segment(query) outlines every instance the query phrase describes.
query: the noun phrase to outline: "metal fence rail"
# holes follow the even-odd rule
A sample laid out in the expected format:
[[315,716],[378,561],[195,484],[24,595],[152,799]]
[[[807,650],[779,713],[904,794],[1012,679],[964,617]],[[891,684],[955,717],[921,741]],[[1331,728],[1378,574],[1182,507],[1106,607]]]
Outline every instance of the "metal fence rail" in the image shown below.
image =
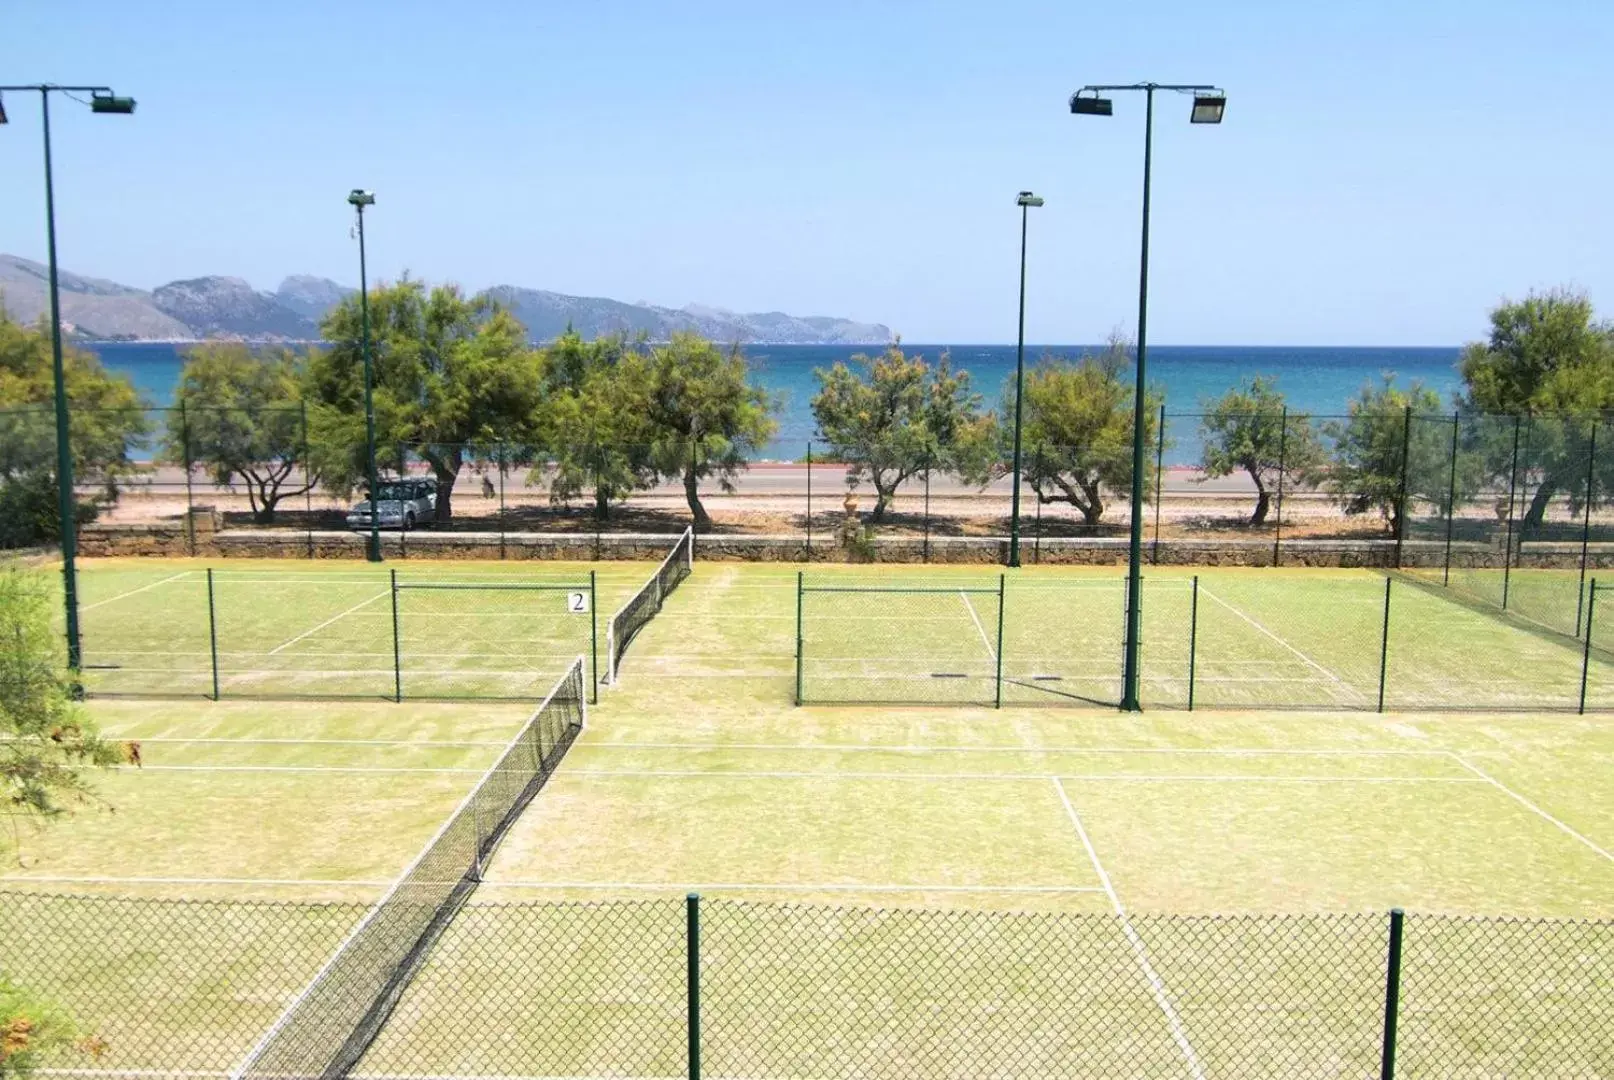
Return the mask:
[[[689,898],[595,903],[470,903],[461,909],[353,1072],[353,1076],[988,1077],[1292,1078],[1297,1077],[1594,1077],[1614,1073],[1614,922],[1405,914],[1218,916],[1073,914],[803,906]],[[0,972],[59,1002],[96,1041],[98,1055],[69,1051],[48,1062],[46,1075],[226,1075],[357,918],[358,906],[142,900],[0,892]]]

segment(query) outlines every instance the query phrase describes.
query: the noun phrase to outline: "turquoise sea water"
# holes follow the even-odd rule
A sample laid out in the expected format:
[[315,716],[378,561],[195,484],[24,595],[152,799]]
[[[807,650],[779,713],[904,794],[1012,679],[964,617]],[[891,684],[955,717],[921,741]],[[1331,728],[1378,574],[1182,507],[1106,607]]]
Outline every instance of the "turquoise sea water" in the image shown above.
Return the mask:
[[[1448,401],[1459,386],[1456,348],[1252,347],[1223,346],[1153,346],[1149,351],[1148,381],[1164,391],[1168,413],[1194,413],[1246,377],[1259,374],[1274,377],[1294,410],[1320,416],[1342,413],[1363,384],[1392,374],[1400,385],[1419,381],[1437,390]],[[779,433],[763,457],[795,459],[803,455],[815,429],[809,405],[816,388],[813,370],[873,349],[841,346],[758,346],[748,347],[758,381],[780,399]],[[170,404],[181,367],[183,345],[102,343],[90,345],[108,367],[127,374],[152,405]],[[970,372],[974,386],[991,405],[997,403],[1014,371],[1016,347],[999,345],[951,346],[953,364]],[[1027,364],[1046,354],[1079,356],[1084,346],[1026,346]],[[943,346],[903,344],[906,351],[934,358]],[[1193,447],[1179,442],[1172,457],[1192,456]]]

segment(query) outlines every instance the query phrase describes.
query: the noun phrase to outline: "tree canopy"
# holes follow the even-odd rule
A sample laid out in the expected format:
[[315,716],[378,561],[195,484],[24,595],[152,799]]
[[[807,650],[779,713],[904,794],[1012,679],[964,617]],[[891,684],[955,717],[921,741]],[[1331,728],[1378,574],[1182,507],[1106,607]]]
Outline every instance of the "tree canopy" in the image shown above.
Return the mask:
[[1410,422],[1416,415],[1439,413],[1442,404],[1437,392],[1417,381],[1402,389],[1388,376],[1380,385],[1366,384],[1349,406],[1346,420],[1329,422],[1324,431],[1335,440],[1334,461],[1326,482],[1340,498],[1346,514],[1379,513],[1392,532],[1400,534],[1404,477],[1406,498],[1445,503],[1447,499],[1447,466],[1450,460],[1449,428]]
[[849,464],[849,482],[870,481],[876,489],[877,500],[869,520],[882,522],[901,482],[924,470],[956,471],[972,448],[988,440],[990,421],[980,413],[980,396],[971,390],[969,372],[954,369],[945,351],[933,366],[920,355],[907,356],[898,342],[876,357],[858,354],[827,369],[814,370],[820,387],[811,404],[818,427],[836,459]]
[[1323,474],[1327,456],[1308,415],[1288,414],[1285,397],[1268,377],[1254,376],[1210,404],[1201,421],[1203,444],[1202,473],[1208,479],[1223,477],[1242,470],[1256,486],[1256,502],[1248,523],[1254,527],[1265,524],[1275,488],[1289,479],[1310,484]]

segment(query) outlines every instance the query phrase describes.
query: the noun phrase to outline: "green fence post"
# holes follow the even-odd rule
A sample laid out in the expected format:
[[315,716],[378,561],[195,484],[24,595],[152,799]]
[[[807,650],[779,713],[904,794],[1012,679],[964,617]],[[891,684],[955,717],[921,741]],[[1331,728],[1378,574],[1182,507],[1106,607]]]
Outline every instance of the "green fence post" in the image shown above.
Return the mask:
[[1280,439],[1278,455],[1278,467],[1276,505],[1274,524],[1275,530],[1273,557],[1274,567],[1281,565],[1281,536],[1283,505],[1285,490],[1286,465],[1287,419],[1287,406],[1283,405],[1280,411]]
[[1196,573],[1192,579],[1190,626],[1187,708],[1192,711],[1194,707],[1197,646],[1197,617],[1199,593],[1199,577]]
[[194,526],[194,504],[192,470],[192,459],[190,449],[190,434],[188,424],[188,416],[184,399],[181,397],[178,403],[181,425],[182,453],[182,461],[185,471],[187,551],[192,558],[196,556],[196,548]]
[[394,657],[395,692],[394,697],[395,702],[401,702],[401,651],[399,621],[398,585],[395,568],[389,568],[390,581],[393,649]]
[[927,453],[927,460],[924,477],[924,503],[923,526],[923,550],[922,561],[928,563],[930,551],[930,466]]
[[1589,542],[1591,509],[1594,492],[1594,472],[1597,428],[1600,421],[1600,416],[1593,419],[1589,438],[1588,459],[1579,576],[1579,585],[1577,601],[1576,634],[1580,634],[1584,612]]
[[701,1072],[700,966],[700,898],[698,893],[690,892],[686,898],[686,967],[688,1074],[689,1080],[700,1080]]
[[806,455],[806,561],[810,563],[812,559],[812,442],[808,439]]
[[1443,578],[1443,586],[1449,585],[1455,512],[1456,485],[1459,444],[1460,411],[1454,411],[1449,467],[1449,478]]
[[1578,711],[1582,716],[1585,712],[1590,660],[1592,648],[1593,624],[1597,583],[1594,577],[1590,583],[1590,590],[1586,601],[1585,636],[1583,644],[1583,652]]
[[803,704],[803,653],[804,649],[803,634],[803,572],[798,570],[798,585],[796,611],[796,680],[795,703],[798,707]]
[[1410,447],[1412,416],[1412,409],[1410,404],[1404,407],[1400,477],[1397,491],[1396,504],[1395,568],[1400,569],[1403,564],[1403,550],[1407,526],[1408,481],[1410,464]]
[[[1041,515],[1042,507],[1042,500],[1036,484],[1033,483],[1033,494],[1037,496],[1035,506],[1035,536],[1033,548],[1033,562],[1040,565],[1040,544],[1042,537]],[[1034,466],[1034,475],[1041,476],[1041,450],[1040,445],[1034,452],[1033,456]]]
[[220,697],[220,687],[218,657],[214,582],[213,569],[209,567],[206,572],[207,583],[211,665],[213,700],[218,701]]
[[1005,587],[1006,575],[1000,572],[999,595],[995,660],[996,667],[995,678],[995,707],[1001,708],[1003,695],[1003,644],[1005,609]]
[[312,494],[314,481],[310,474],[310,460],[306,400],[300,403],[300,423],[301,461],[303,474],[305,503],[305,515],[306,557],[314,558],[314,516],[312,508]]
[[1166,406],[1162,399],[1158,416],[1158,433],[1156,463],[1156,476],[1154,510],[1153,542],[1151,546],[1151,565],[1158,565],[1158,554],[1161,511],[1163,468],[1163,459],[1166,425]]
[[1383,1035],[1380,1080],[1393,1080],[1395,1065],[1403,943],[1404,911],[1395,907],[1390,913],[1390,919]]
[[591,677],[592,681],[590,699],[591,704],[598,704],[598,615],[596,570],[590,569],[590,617],[591,631],[590,635]]
[[508,465],[508,456],[503,439],[497,443],[499,479],[498,497],[499,501],[498,513],[500,542],[500,551],[501,561],[507,558],[506,541],[506,472]]
[[1382,713],[1384,709],[1387,669],[1388,646],[1390,631],[1390,602],[1392,579],[1387,576],[1385,580],[1385,588],[1382,632],[1381,637],[1381,657],[1377,705],[1377,712]]
[[1502,609],[1507,610],[1510,594],[1510,574],[1512,563],[1513,537],[1514,531],[1513,524],[1517,483],[1519,447],[1522,416],[1515,415],[1510,472],[1510,485],[1505,536],[1504,569],[1502,600]]

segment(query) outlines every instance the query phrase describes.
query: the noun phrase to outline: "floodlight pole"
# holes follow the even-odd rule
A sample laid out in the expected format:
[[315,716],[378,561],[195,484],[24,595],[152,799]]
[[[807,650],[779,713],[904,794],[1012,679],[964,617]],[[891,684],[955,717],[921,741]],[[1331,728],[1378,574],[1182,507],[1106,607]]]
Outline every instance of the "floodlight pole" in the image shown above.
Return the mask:
[[348,197],[357,214],[357,235],[360,258],[360,274],[361,342],[366,439],[367,478],[369,487],[370,528],[366,543],[366,557],[368,562],[382,562],[382,556],[379,533],[379,491],[376,456],[374,414],[373,407],[373,379],[368,304],[366,256],[363,212],[366,202],[355,198],[356,192]]
[[1013,481],[1008,566],[1020,567],[1020,495],[1022,464],[1022,435],[1026,276],[1027,228],[1029,208],[1043,205],[1043,200],[1028,191],[1021,191],[1016,200],[1022,211],[1022,229],[1020,251],[1020,276],[1015,394],[1015,412],[1013,442]]
[[[70,441],[70,418],[65,382],[55,222],[49,104],[51,92],[91,94],[92,111],[127,115],[134,111],[134,100],[114,97],[112,89],[104,86],[65,86],[50,84],[0,86],[0,92],[38,91],[41,100],[47,237],[48,299],[51,337],[53,393],[57,460],[57,493],[64,590],[66,655],[74,697],[83,693],[78,677],[83,663],[77,596],[76,557],[76,502],[74,496],[74,466]],[[5,123],[5,114],[0,106],[0,123]],[[98,102],[112,103],[107,108]]]
[[[1141,711],[1140,645],[1142,616],[1141,578],[1146,452],[1144,433],[1147,420],[1146,361],[1153,104],[1155,91],[1190,93],[1221,92],[1209,84],[1160,84],[1150,82],[1126,85],[1088,85],[1072,97],[1072,112],[1078,112],[1077,101],[1083,94],[1117,91],[1142,91],[1146,97],[1146,114],[1140,242],[1140,270],[1135,373],[1130,522],[1122,697],[1120,706],[1123,711]],[[1220,108],[1210,122],[1220,122]],[[1193,122],[1201,122],[1196,111]]]

